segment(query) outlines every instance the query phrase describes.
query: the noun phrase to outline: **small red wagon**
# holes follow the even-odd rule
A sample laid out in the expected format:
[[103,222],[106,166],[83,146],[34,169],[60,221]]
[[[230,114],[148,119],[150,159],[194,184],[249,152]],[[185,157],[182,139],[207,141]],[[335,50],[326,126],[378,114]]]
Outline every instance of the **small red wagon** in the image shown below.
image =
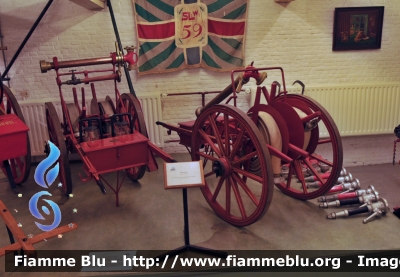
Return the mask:
[[[61,123],[53,103],[49,102],[45,103],[46,115],[49,138],[60,150],[60,156],[59,160],[60,168],[59,175],[63,190],[68,197],[72,192],[71,174],[68,157],[69,153],[78,153],[83,162],[83,166],[87,176],[81,177],[81,181],[88,181],[94,178],[103,193],[106,193],[105,183],[116,193],[116,205],[118,206],[118,193],[126,176],[135,181],[143,177],[146,170],[152,171],[158,168],[152,152],[154,152],[167,161],[172,162],[173,158],[153,144],[148,138],[142,110],[138,99],[131,94],[120,94],[116,84],[121,80],[121,67],[126,63],[133,67],[137,57],[132,48],[127,48],[127,53],[124,57],[117,47],[117,52],[111,53],[109,57],[67,61],[59,61],[55,56],[52,62],[40,61],[42,74],[51,69],[55,70],[57,75],[56,79],[60,95],[63,121]],[[97,98],[94,82],[106,81],[108,80],[114,82],[114,101],[108,96],[102,101]],[[72,88],[74,103],[66,103],[61,88],[66,85],[81,85],[81,105],[79,104],[76,87]],[[97,70],[86,70],[80,71],[72,70],[61,74],[60,69],[74,67],[95,65],[110,64],[112,68]],[[112,187],[102,175],[111,172],[117,172],[116,188]],[[86,105],[85,84],[90,88],[92,98],[90,102],[90,114]],[[45,153],[49,151],[48,145],[46,145]],[[124,176],[119,173],[125,171]],[[66,81],[65,77],[70,77]]]
[[[163,126],[170,132],[175,130],[179,135],[181,144],[187,147],[194,161],[203,160],[206,186],[201,188],[204,196],[210,206],[221,218],[235,226],[244,226],[254,223],[264,215],[270,205],[275,185],[284,193],[296,198],[304,200],[315,198],[325,193],[336,183],[342,167],[343,154],[340,136],[336,126],[330,115],[319,103],[307,96],[298,94],[289,94],[286,89],[284,71],[279,67],[256,68],[251,65],[242,70],[234,70],[231,74],[231,83],[205,106],[196,110],[197,119],[193,121],[181,122],[176,126],[160,122],[156,123]],[[254,105],[246,113],[236,107],[236,93],[251,79],[255,79],[256,87]],[[276,81],[272,82],[270,92],[263,84],[267,76],[267,72],[281,77],[280,84]],[[304,177],[313,175],[319,186],[315,188],[311,188]],[[282,92],[279,88],[282,83]],[[219,104],[223,101],[227,104]]]
[[18,193],[16,185],[23,183],[28,178],[30,173],[31,159],[30,145],[28,133],[29,128],[25,124],[22,112],[18,103],[10,89],[0,81],[0,168],[9,180],[12,189],[14,193]]

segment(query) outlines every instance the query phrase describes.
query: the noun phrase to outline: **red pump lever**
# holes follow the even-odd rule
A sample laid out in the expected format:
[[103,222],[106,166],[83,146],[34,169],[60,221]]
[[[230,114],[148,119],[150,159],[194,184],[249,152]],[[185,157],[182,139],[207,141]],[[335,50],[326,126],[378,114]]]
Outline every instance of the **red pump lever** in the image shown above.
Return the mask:
[[126,46],[128,47],[123,48],[127,50],[127,54],[123,57],[124,62],[128,63],[128,69],[130,70],[134,69],[134,67],[138,60],[138,56],[136,52],[134,52],[135,47],[131,46],[130,47]]
[[246,70],[243,74],[243,79],[245,80],[246,84],[252,76],[255,80],[258,80],[260,78],[260,74],[256,68],[253,65],[254,62],[252,62],[248,67],[247,65]]
[[260,74],[258,70],[253,66],[254,62],[253,61],[250,65],[245,68],[245,70],[242,75],[238,76],[241,77],[240,80],[240,81],[236,89],[236,92],[240,92],[241,89],[243,84],[245,84],[249,82],[250,78],[254,78],[256,80],[256,84],[259,85],[261,85],[266,78],[267,76],[267,71],[263,72]]

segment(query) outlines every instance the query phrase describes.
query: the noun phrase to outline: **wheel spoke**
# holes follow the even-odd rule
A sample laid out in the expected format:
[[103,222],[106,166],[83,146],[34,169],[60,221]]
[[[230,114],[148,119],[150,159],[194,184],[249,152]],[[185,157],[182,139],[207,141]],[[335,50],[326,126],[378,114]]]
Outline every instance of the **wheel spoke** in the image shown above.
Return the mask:
[[221,157],[222,156],[220,151],[219,150],[215,145],[214,143],[210,138],[203,130],[199,130],[199,133],[203,139],[205,139],[208,144],[212,149],[218,157]]
[[209,172],[205,174],[204,173],[204,178],[206,178],[213,175],[214,174],[216,174],[212,171]]
[[197,151],[196,154],[207,159],[208,160],[217,161],[218,159],[219,158],[208,155],[203,152]]
[[244,176],[243,177],[249,178],[260,183],[262,183],[263,180],[262,177],[256,175],[244,170],[242,170],[238,168],[234,167],[232,170],[235,172],[240,174]]
[[229,216],[230,216],[231,204],[231,185],[230,178],[228,178],[225,183],[226,195],[226,215]]
[[224,181],[225,181],[225,178],[223,177],[221,177],[218,182],[217,186],[211,199],[211,201],[215,202],[222,186]]
[[303,189],[303,193],[307,193],[307,189],[305,181],[304,176],[300,162],[301,161],[295,160],[294,163],[293,162],[295,172],[298,178],[301,183],[302,189]]
[[234,172],[233,175],[232,175],[235,180],[242,188],[252,201],[257,207],[259,203],[259,200],[257,198],[249,188],[243,181],[238,174]]
[[236,141],[234,143],[231,154],[230,153],[229,159],[232,160],[237,152],[240,144],[241,144],[242,140],[243,140],[243,136],[245,132],[244,128],[242,128],[241,127],[240,132],[236,138]]
[[246,212],[244,206],[240,193],[238,189],[237,183],[230,177],[231,178],[229,178],[232,185],[232,190],[233,188],[234,193],[239,209],[242,216],[242,218],[247,218]]
[[314,175],[318,180],[316,181],[318,181],[322,184],[326,183],[325,182],[324,179],[320,177],[320,175],[315,169],[309,161],[308,159],[304,159],[303,162],[305,163],[312,173],[312,175]]
[[332,143],[332,139],[322,139],[318,141],[318,144],[321,144]]
[[234,165],[238,165],[236,164],[242,163],[249,160],[250,159],[257,156],[257,152],[256,151],[252,152],[238,159],[231,163]]
[[332,167],[333,165],[333,163],[321,158],[314,154],[312,154],[311,157],[316,160],[317,160],[322,163],[323,163]]
[[229,157],[230,155],[230,144],[229,127],[229,119],[228,114],[224,114],[224,118],[225,134],[225,155]]
[[287,181],[286,188],[288,189],[290,188],[293,174],[294,167],[292,162],[289,166],[288,178]]
[[[209,151],[210,147],[207,145],[203,148],[205,148],[204,152],[200,152],[200,151],[196,154],[205,153],[203,154],[209,153],[209,156],[208,157],[204,157],[203,164],[203,168],[205,168],[209,159],[210,155],[213,159],[214,158],[213,155],[214,153],[212,149],[210,150]],[[189,152],[190,154],[190,151]]]
[[216,125],[216,122],[212,119],[211,114],[208,118],[209,121],[215,138],[219,149],[220,149],[222,155],[225,156],[226,156],[226,154],[224,150],[224,146],[221,138],[221,134],[219,133],[218,128]]
[[[250,162],[251,162],[249,159],[245,161],[244,162],[242,166],[243,170],[247,171],[245,172],[250,172]],[[243,175],[242,180],[244,181],[242,182],[247,182],[247,176]]]

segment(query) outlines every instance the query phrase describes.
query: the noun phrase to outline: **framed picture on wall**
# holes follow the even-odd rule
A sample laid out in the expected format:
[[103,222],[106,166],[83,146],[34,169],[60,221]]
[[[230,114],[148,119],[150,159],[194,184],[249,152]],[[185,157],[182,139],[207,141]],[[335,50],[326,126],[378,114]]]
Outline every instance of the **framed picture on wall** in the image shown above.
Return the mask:
[[349,7],[335,8],[333,35],[333,51],[353,50],[376,49],[381,49],[382,30],[384,11],[384,6],[373,6],[371,7]]

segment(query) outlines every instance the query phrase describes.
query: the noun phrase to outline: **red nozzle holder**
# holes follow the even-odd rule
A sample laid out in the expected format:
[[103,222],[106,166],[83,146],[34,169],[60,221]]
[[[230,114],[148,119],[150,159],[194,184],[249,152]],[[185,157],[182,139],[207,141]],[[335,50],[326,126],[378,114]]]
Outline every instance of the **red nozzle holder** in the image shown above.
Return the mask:
[[244,79],[248,79],[247,80],[251,77],[252,77],[257,80],[260,76],[259,71],[255,69],[256,68],[252,66],[248,66],[247,65],[246,70],[243,75]]
[[128,63],[129,65],[130,70],[135,64],[136,64],[138,60],[138,56],[135,52],[131,51],[127,51],[129,52],[124,56],[124,62]]

